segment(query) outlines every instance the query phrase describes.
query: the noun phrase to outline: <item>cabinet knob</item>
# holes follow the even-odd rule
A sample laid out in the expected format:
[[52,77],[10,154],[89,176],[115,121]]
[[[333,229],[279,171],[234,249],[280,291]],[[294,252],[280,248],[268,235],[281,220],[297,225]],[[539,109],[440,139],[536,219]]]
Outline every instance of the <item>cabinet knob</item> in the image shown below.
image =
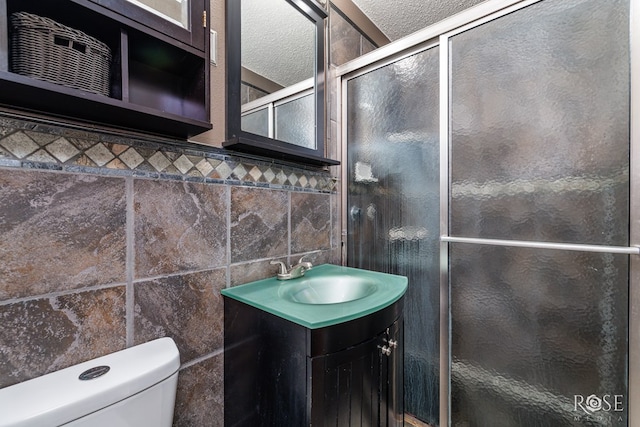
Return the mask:
[[383,355],[390,356],[392,351],[393,350],[389,347],[385,346],[381,347],[381,351]]

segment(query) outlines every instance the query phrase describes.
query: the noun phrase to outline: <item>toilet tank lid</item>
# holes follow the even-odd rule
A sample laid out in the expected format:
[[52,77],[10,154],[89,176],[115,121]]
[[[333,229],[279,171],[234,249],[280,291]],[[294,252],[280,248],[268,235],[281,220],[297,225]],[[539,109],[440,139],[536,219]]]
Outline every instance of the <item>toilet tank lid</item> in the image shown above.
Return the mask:
[[[171,338],[165,337],[110,354],[5,388],[0,389],[0,427],[21,427],[63,424],[127,398],[162,381],[178,371],[180,365],[178,349]],[[104,375],[88,380],[80,380],[79,376],[88,369],[107,365],[110,369]],[[107,369],[100,369],[99,373]]]

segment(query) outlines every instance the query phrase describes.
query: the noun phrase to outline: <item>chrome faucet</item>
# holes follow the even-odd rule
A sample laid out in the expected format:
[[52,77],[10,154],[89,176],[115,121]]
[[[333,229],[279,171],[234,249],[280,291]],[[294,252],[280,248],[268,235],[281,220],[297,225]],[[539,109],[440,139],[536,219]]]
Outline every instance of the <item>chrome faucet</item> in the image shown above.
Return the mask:
[[308,255],[308,254],[300,258],[297,265],[291,266],[288,270],[285,263],[281,261],[271,261],[270,264],[274,265],[279,264],[279,270],[277,274],[277,280],[288,280],[298,278],[304,276],[305,272],[313,267],[312,263],[307,261],[303,261],[304,257]]

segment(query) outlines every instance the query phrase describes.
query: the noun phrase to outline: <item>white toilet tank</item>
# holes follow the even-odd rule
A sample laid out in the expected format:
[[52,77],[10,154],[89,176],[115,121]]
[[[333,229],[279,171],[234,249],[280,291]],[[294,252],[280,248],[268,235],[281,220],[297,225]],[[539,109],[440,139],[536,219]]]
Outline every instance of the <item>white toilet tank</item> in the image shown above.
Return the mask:
[[84,427],[171,427],[176,393],[178,371],[180,364],[178,350],[172,338],[161,338],[54,372],[43,376],[8,387],[0,389],[0,427],[51,427],[55,426]]

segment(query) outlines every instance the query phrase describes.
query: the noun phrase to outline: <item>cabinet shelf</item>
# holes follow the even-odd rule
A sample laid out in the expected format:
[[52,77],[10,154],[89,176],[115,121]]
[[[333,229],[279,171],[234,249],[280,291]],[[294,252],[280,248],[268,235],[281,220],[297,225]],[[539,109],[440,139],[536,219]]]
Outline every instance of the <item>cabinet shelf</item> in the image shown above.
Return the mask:
[[182,138],[198,134],[212,127],[208,122],[198,120],[162,111],[112,98],[102,96],[7,72],[0,71],[0,104],[12,108],[19,106],[21,110],[43,113],[56,117],[87,121],[126,130],[146,131],[152,134]]
[[[7,28],[6,32],[0,35],[0,104],[6,107],[127,130],[185,139],[211,129],[209,99],[209,68],[208,49],[202,50],[153,31],[144,25],[138,24],[88,0],[57,2],[44,2],[37,0],[0,0],[0,28]],[[21,11],[43,16],[95,38],[110,47],[112,59],[110,71],[108,96],[96,94],[13,72],[11,62],[11,26],[9,22],[11,13]]]

